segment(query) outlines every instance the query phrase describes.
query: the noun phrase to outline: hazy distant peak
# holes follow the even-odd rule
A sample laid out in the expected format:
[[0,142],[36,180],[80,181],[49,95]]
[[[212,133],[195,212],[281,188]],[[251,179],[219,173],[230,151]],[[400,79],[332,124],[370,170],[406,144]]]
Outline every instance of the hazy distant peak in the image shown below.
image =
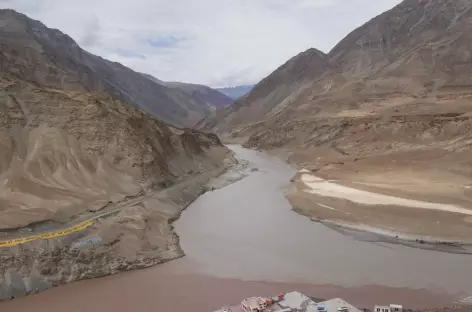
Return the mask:
[[245,95],[251,91],[254,86],[255,85],[242,85],[238,86],[232,86],[220,88],[216,89],[221,92],[234,100],[235,100]]

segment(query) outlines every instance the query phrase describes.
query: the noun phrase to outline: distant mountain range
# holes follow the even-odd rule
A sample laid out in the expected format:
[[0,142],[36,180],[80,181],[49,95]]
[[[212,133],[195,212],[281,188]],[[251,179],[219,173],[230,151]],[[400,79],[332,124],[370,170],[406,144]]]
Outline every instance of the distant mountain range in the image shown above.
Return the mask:
[[230,87],[222,88],[216,88],[216,90],[235,100],[239,99],[240,98],[248,93],[253,89],[254,85],[241,85],[239,86]]
[[166,82],[158,79],[151,75],[147,74],[142,74],[142,75],[159,84],[166,87],[178,90],[192,97],[201,103],[207,106],[211,109],[230,106],[234,101],[232,98],[226,95],[222,92],[216,90],[204,85],[195,84],[178,82]]

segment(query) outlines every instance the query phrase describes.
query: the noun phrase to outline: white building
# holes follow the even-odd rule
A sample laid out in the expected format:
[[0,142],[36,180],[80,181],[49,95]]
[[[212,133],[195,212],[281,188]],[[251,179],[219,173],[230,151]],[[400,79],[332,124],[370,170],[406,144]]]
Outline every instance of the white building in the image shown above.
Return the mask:
[[374,308],[374,312],[403,312],[403,306],[401,305],[391,304],[388,306],[382,306],[376,305]]
[[262,312],[266,310],[267,306],[267,301],[260,297],[252,297],[246,299],[241,302],[241,306],[244,311],[247,312]]
[[402,305],[390,304],[390,311],[393,312],[403,312],[403,307]]

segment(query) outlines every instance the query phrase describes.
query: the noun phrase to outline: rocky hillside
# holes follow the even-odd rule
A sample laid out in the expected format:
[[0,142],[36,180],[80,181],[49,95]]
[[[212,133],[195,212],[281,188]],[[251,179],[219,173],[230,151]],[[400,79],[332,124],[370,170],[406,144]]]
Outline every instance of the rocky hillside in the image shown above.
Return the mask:
[[203,129],[209,131],[223,132],[234,128],[240,125],[259,121],[274,115],[290,104],[307,89],[311,87],[314,79],[318,76],[323,74],[330,66],[327,56],[322,52],[315,49],[310,49],[301,53],[288,61],[254,87],[251,92],[225,110],[218,111],[216,115],[209,116],[197,126]]
[[15,12],[0,10],[0,186],[0,300],[14,298],[80,279],[91,278],[137,268],[142,268],[174,259],[183,255],[170,222],[178,217],[183,209],[205,191],[210,180],[219,175],[235,162],[230,151],[223,146],[216,135],[206,134],[191,129],[174,127],[144,111],[117,98],[132,96],[123,89],[136,90],[143,99],[157,95],[151,102],[164,106],[152,108],[170,118],[177,118],[179,109],[176,102],[168,102],[174,95],[176,99],[189,95],[163,87],[120,65],[103,60],[82,50],[67,36]]
[[0,248],[0,299],[8,299],[79,279],[105,275],[124,270],[149,266],[181,256],[182,252],[169,222],[177,217],[181,210],[205,190],[205,184],[232,164],[231,155],[216,136],[203,134],[192,130],[174,128],[136,108],[105,95],[62,90],[44,87],[18,78],[15,72],[9,73],[2,72],[0,76],[0,175],[2,182],[0,188],[0,245],[13,239],[60,231],[90,218],[97,218],[91,227],[77,233],[52,239],[36,239],[32,242]]
[[70,37],[56,29],[51,29],[40,23],[12,10],[0,10],[0,51],[2,55],[0,67],[4,71],[12,72],[19,77],[33,83],[70,91],[87,92],[106,92],[114,98],[131,104],[144,110],[173,125],[190,127],[210,113],[211,109],[192,95],[174,88],[165,87],[118,63],[109,61],[89,53],[81,48]]
[[343,76],[348,82],[354,78],[358,80],[368,78],[362,86],[365,93],[401,92],[421,97],[443,91],[468,89],[470,85],[470,79],[467,73],[471,70],[470,22],[472,18],[472,2],[467,0],[452,1],[406,0],[393,9],[379,16],[350,34],[343,40],[329,53],[330,59],[338,65]]
[[[326,55],[311,49],[295,57],[257,85],[248,96],[239,101],[221,115],[216,130],[222,129],[227,125],[232,129],[258,121],[269,120],[277,115],[278,120],[287,120],[294,117],[316,116],[326,112],[334,112],[358,108],[374,101],[399,97],[414,99],[441,96],[458,96],[462,93],[468,93],[471,85],[470,71],[472,65],[470,21],[472,20],[471,1],[467,0],[406,0],[391,10],[373,19],[361,27],[353,31]],[[215,125],[210,121],[207,125],[207,130]]]
[[[16,215],[30,208],[38,213],[27,213],[27,224],[44,218],[49,206],[61,214],[73,206],[79,204],[86,208],[86,203],[135,194],[144,189],[160,189],[177,183],[199,172],[199,168],[210,168],[219,163],[208,158],[204,151],[212,147],[224,149],[216,136],[203,136],[197,132],[173,128],[137,109],[109,97],[52,89],[40,88],[7,75],[3,74],[2,87],[0,94],[0,119],[2,142],[0,173],[6,182],[1,188],[5,202],[1,210],[0,226],[12,223],[13,227],[22,225]],[[38,191],[30,200],[28,193]]]
[[[214,131],[244,142],[246,146],[277,153],[313,172],[316,176],[356,188],[393,196],[470,207],[472,200],[471,142],[472,112],[472,0],[405,0],[394,8],[376,17],[352,32],[327,54],[311,49],[296,56],[259,83],[249,94],[213,118],[209,117],[197,125],[206,131]],[[431,212],[427,212],[388,206],[381,215],[373,214],[372,205],[362,206],[362,214],[357,214],[349,201],[314,195],[306,190],[304,183],[298,181],[298,187],[291,196],[292,203],[316,219],[331,213],[331,218],[346,218],[345,211],[352,216],[352,222],[366,221],[368,214],[372,217],[370,227],[381,226],[381,220],[398,220],[383,229],[398,229],[402,223],[432,235],[447,232],[450,237],[470,230],[470,220],[461,215],[439,217]],[[418,223],[430,218],[431,224]],[[453,219],[447,227],[445,221]],[[326,207],[335,207],[329,212]],[[382,211],[377,204],[376,211]]]
[[[471,23],[472,19],[472,1],[468,0],[407,0],[392,9],[374,18],[348,35],[327,54],[311,49],[296,56],[259,83],[247,96],[219,114],[216,119],[208,118],[198,126],[204,129],[219,132],[231,131],[233,136],[249,138],[248,145],[264,148],[268,148],[298,145],[302,147],[336,145],[336,141],[346,139],[351,146],[357,141],[348,140],[345,132],[377,138],[380,142],[387,137],[378,133],[380,127],[402,129],[389,132],[396,141],[403,141],[408,136],[418,137],[420,142],[422,133],[416,132],[418,123],[422,123],[421,129],[438,129],[428,137],[432,142],[437,139],[459,139],[465,135],[462,130],[457,132],[453,129],[462,127],[454,120],[449,125],[449,119],[455,116],[465,123],[472,108],[470,104],[472,77],[468,74],[472,69]],[[362,146],[354,147],[351,152],[366,150],[366,143],[363,139]],[[381,149],[394,149],[397,145],[390,142]],[[364,125],[362,131],[349,125]],[[392,135],[403,132],[403,136]]]

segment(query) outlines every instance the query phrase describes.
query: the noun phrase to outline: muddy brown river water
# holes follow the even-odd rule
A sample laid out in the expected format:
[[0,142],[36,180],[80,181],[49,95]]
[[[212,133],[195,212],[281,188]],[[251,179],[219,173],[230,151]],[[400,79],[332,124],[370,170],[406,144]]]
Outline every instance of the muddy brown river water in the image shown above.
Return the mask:
[[369,236],[356,238],[339,233],[293,212],[284,194],[296,169],[277,159],[262,153],[231,146],[239,157],[250,161],[251,165],[259,169],[244,179],[227,187],[203,195],[185,211],[175,225],[187,257],[146,270],[126,273],[110,277],[71,284],[36,295],[0,304],[0,311],[70,312],[95,311],[108,312],[135,311],[210,311],[223,305],[237,302],[246,296],[298,289],[316,297],[341,297],[363,307],[370,307],[375,303],[402,303],[411,307],[436,307],[452,304],[455,300],[472,295],[472,256],[417,249],[401,245],[371,241]]

